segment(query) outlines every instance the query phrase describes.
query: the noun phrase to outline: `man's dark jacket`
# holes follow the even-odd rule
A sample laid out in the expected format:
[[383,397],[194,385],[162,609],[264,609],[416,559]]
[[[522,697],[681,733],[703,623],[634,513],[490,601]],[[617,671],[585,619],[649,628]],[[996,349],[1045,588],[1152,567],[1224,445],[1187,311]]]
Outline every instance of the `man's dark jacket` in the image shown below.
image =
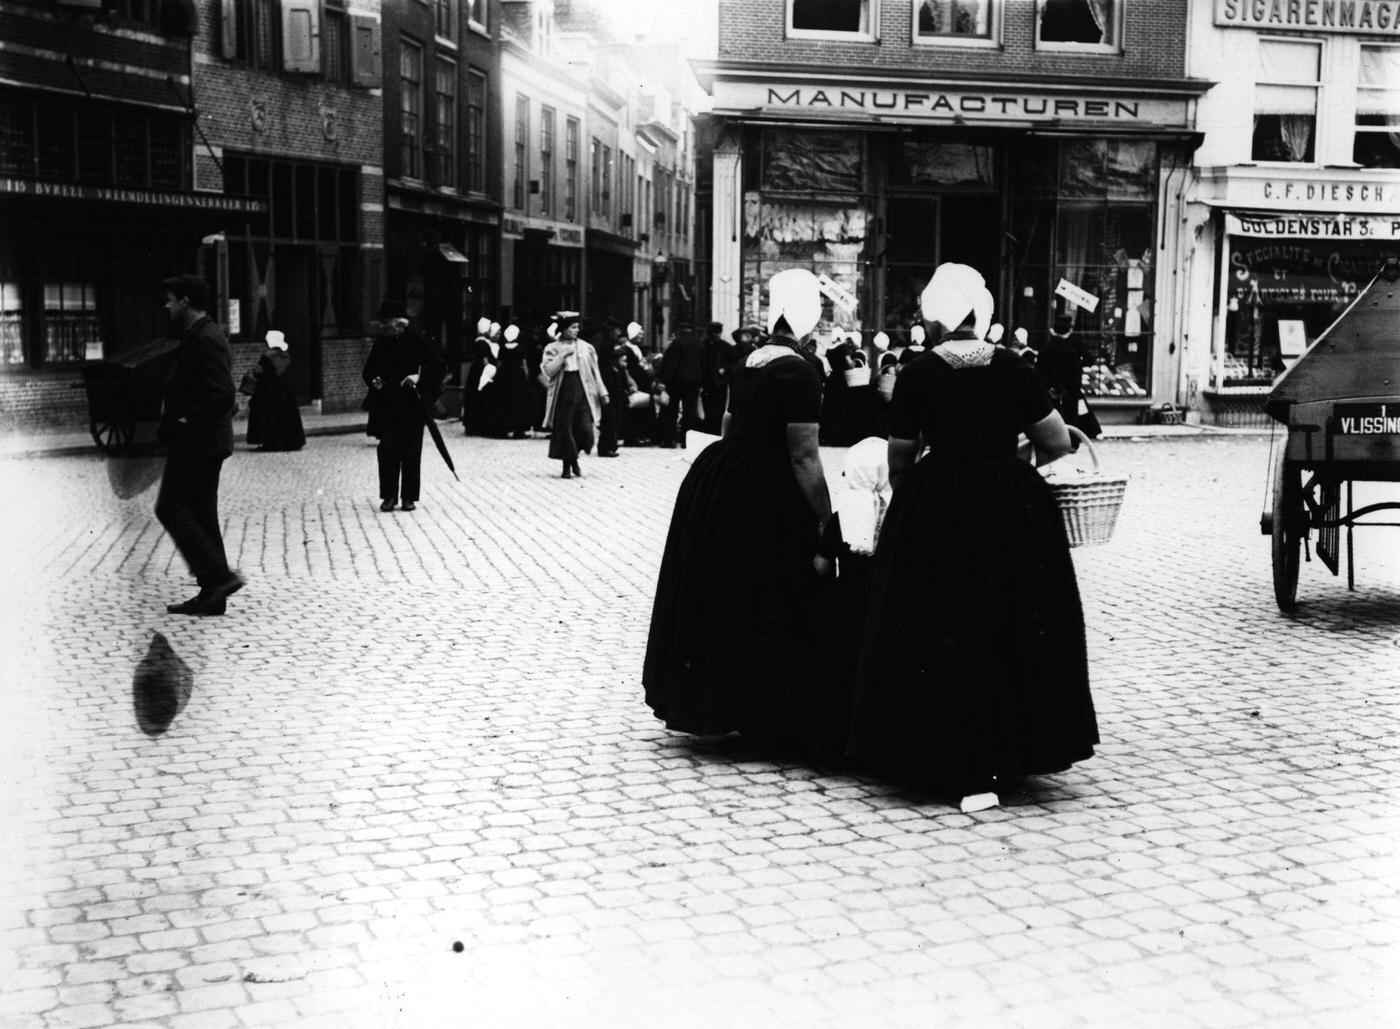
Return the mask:
[[[363,380],[368,387],[375,377],[383,379],[383,388],[378,390],[371,388],[362,407],[369,413],[367,435],[379,436],[389,421],[397,425],[426,424],[425,408],[430,411],[434,402],[442,393],[446,367],[434,344],[410,327],[397,337],[384,335],[375,340],[362,371]],[[414,397],[410,388],[399,385],[405,377],[416,373],[420,375],[417,391],[423,402]]]
[[236,392],[232,374],[231,348],[221,328],[206,315],[200,318],[187,329],[177,350],[176,361],[166,388],[158,436],[170,455],[228,457],[233,451],[232,417],[236,402]]

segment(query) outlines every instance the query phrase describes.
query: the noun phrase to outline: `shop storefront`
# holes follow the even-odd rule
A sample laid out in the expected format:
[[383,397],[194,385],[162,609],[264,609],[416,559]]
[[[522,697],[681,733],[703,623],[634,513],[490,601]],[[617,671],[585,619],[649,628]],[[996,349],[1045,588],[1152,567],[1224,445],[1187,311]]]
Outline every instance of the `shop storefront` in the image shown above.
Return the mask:
[[712,88],[720,123],[714,155],[712,311],[726,325],[762,321],[766,306],[764,285],[775,272],[801,266],[819,275],[827,304],[818,333],[885,330],[897,341],[918,318],[918,297],[937,263],[959,260],[982,270],[997,301],[996,321],[1027,328],[1034,346],[1059,314],[1071,314],[1086,361],[1086,391],[1131,419],[1161,391],[1169,398],[1175,388],[1157,316],[1162,273],[1159,241],[1172,221],[1181,174],[1196,138],[1189,132],[1185,84],[1048,87],[1041,93],[925,83],[919,85],[729,81],[717,74]]
[[583,288],[584,230],[576,224],[535,218],[506,215],[502,219],[503,266],[512,269],[511,294],[502,309],[502,317],[522,326],[527,331],[540,326],[554,313],[561,310],[582,310]]
[[1383,171],[1332,173],[1320,169],[1285,173],[1235,168],[1203,181],[1203,195],[1212,202],[1211,222],[1220,242],[1214,294],[1215,334],[1207,379],[1200,392],[1206,419],[1218,424],[1243,426],[1267,424],[1262,405],[1275,377],[1344,311],[1387,260],[1400,255],[1400,178]]
[[637,241],[590,227],[586,233],[585,261],[586,273],[585,310],[595,321],[609,315],[625,325],[639,314],[634,305],[633,274],[634,256],[639,245]]

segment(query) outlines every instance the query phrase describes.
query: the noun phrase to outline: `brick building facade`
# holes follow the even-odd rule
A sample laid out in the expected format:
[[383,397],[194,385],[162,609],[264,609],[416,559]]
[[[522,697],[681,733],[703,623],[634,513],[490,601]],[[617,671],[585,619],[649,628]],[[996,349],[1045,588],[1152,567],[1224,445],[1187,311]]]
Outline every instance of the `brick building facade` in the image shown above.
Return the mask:
[[702,80],[715,98],[711,187],[711,305],[715,317],[729,325],[762,319],[767,278],[786,267],[807,267],[825,277],[829,302],[821,332],[888,330],[897,340],[916,319],[918,295],[936,263],[956,259],[980,268],[997,298],[997,320],[1042,339],[1056,314],[1071,313],[1090,369],[1087,385],[1104,418],[1135,418],[1151,401],[1174,398],[1178,373],[1172,314],[1158,300],[1171,294],[1181,241],[1175,232],[1192,148],[1194,101],[1209,85],[1186,76],[1187,0],[1140,4],[1117,0],[956,0],[721,0],[718,59],[702,66]]

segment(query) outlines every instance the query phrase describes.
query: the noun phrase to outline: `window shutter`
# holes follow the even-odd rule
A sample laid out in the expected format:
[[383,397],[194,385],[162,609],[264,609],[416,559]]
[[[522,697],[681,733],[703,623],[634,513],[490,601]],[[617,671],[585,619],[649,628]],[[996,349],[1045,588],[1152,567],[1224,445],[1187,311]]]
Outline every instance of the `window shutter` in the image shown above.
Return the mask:
[[238,0],[221,0],[220,39],[221,56],[225,59],[235,60],[238,55],[237,19],[238,15],[237,8]]
[[382,86],[381,61],[381,25],[377,18],[353,14],[351,20],[353,41],[352,46],[352,81],[354,85],[369,88],[376,88]]
[[320,0],[282,0],[283,68],[290,72],[317,74],[320,70]]

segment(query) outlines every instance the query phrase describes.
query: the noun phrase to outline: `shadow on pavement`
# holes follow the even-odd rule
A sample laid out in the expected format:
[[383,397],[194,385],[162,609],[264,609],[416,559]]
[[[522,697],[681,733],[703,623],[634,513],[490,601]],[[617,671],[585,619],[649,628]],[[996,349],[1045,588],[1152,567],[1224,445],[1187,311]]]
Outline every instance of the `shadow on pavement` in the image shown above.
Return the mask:
[[192,693],[193,679],[190,668],[175,652],[164,635],[156,631],[146,654],[138,665],[133,678],[133,706],[138,726],[147,736],[156,737],[166,732],[175,717],[185,709]]

